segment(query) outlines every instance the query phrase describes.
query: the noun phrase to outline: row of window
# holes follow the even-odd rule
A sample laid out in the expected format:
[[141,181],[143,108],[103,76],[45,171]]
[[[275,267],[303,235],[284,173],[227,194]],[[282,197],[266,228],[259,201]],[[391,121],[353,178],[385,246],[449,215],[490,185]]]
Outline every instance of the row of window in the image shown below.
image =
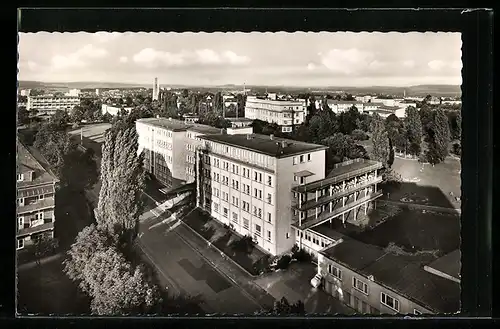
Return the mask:
[[[255,188],[254,187],[254,192],[253,196],[257,199],[262,200],[263,196],[262,190]],[[250,186],[246,184],[242,184],[242,192],[250,196]],[[265,201],[269,204],[272,204],[272,194],[267,192],[267,196]],[[215,187],[212,187],[212,194],[217,197],[219,197],[219,189]],[[238,190],[238,182],[233,182],[233,188],[237,190]],[[223,197],[224,199],[224,195],[229,195],[228,193],[224,192],[222,192]],[[228,185],[228,183],[224,181],[223,180],[223,184]],[[225,201],[229,201],[227,200],[225,199]]]
[[[226,171],[231,171],[234,175],[239,175],[239,165],[234,164],[230,164],[230,163],[226,161],[222,161],[222,168],[220,165],[220,160],[214,157],[213,162],[214,167],[222,169]],[[263,174],[254,170],[253,180],[262,184],[263,180]],[[252,170],[248,168],[242,167],[242,176],[249,179],[251,178],[251,172]],[[269,186],[272,186],[272,176],[268,175],[267,176],[266,184]],[[209,156],[204,156],[204,163],[210,165],[211,161]]]
[[304,235],[304,232],[297,231],[297,237],[304,238],[305,238],[305,240],[309,241],[316,245],[320,246],[323,248],[331,244],[331,241],[317,237],[315,234],[310,233],[306,231]]
[[311,154],[303,155],[305,154],[298,156],[294,156],[293,159],[293,165],[295,165],[301,163],[310,162],[311,160]]
[[35,217],[28,221],[29,220],[26,220],[24,216],[19,216],[18,219],[18,229],[22,229],[24,228],[31,227],[34,223],[32,222],[39,221],[43,221],[44,219],[44,212],[39,212],[35,214]]
[[[254,234],[259,237],[261,236],[262,229],[260,225],[256,224],[254,225],[255,231],[254,229]],[[243,216],[243,220],[242,225],[244,229],[249,230],[249,219],[244,217]],[[239,224],[238,218],[238,214],[234,212],[232,214],[232,222],[236,224]],[[226,218],[228,218],[229,214],[229,209],[223,206],[222,211],[222,215]],[[213,205],[215,213],[219,213],[219,205],[218,203],[214,203]],[[267,230],[267,239],[270,243],[271,241],[272,234],[270,230]]]
[[236,159],[245,163],[254,164],[265,168],[274,169],[275,163],[275,157],[267,156],[263,154],[239,148],[240,147],[230,147],[224,144],[209,141],[205,141],[204,144],[210,148],[213,153],[219,154],[223,156],[232,158]]
[[187,155],[186,158],[186,162],[188,163],[195,164],[196,162],[196,157],[191,155]]
[[[400,304],[399,300],[381,291],[381,296],[380,300],[381,304],[397,312],[401,311],[400,310]],[[366,295],[368,295],[369,291],[367,283],[362,281],[355,277],[352,277],[352,287]],[[342,281],[342,271],[338,268],[330,264],[328,266],[328,273],[332,275]],[[414,308],[414,314],[418,315],[423,313]]]
[[[25,204],[26,199],[31,199],[33,202],[33,197],[29,197],[31,198],[19,198],[18,197],[17,202],[19,206],[24,206]],[[46,196],[43,194],[41,194],[36,197],[36,201],[43,200],[47,197],[51,197],[53,196],[52,192],[51,194],[47,194],[47,196]]]
[[155,144],[161,148],[167,149],[168,150],[172,150],[172,143],[169,143],[165,141],[161,140],[156,140],[157,143]]

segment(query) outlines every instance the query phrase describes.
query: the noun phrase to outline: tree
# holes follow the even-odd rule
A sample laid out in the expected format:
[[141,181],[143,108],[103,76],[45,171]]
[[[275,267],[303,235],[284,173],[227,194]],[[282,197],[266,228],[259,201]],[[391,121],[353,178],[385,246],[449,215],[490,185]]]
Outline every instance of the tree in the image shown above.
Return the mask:
[[363,130],[359,129],[355,129],[351,134],[351,135],[354,139],[354,140],[358,141],[362,141],[370,139],[369,138],[368,136]]
[[97,251],[109,248],[112,244],[110,237],[102,230],[95,225],[91,224],[80,231],[75,241],[68,252],[68,258],[63,262],[64,266],[64,271],[71,280],[78,282],[80,287],[83,291],[88,293],[90,289],[89,283],[85,280],[83,270],[90,261],[92,257]]
[[66,129],[67,125],[68,124],[70,120],[69,116],[67,112],[62,110],[57,110],[50,118],[49,122],[50,122],[57,126],[62,130]]
[[432,147],[431,157],[433,162],[438,163],[444,161],[448,153],[449,146],[450,140],[450,132],[448,119],[446,115],[442,109],[438,109],[436,112],[435,119],[432,130],[433,132],[433,137],[431,141]]
[[36,260],[36,264],[39,265],[42,258],[54,253],[57,249],[59,247],[58,240],[49,236],[43,233],[33,240],[35,240],[34,247],[34,255]]
[[223,111],[223,99],[221,93],[222,92],[216,92],[213,99],[213,106],[215,113],[219,114],[217,115],[222,115]]
[[358,128],[356,124],[357,120],[361,118],[361,116],[359,112],[355,106],[353,106],[347,111],[340,114],[339,127],[340,125],[340,131],[345,134],[351,134],[354,129]]
[[278,315],[285,315],[294,314],[301,315],[305,314],[305,306],[303,302],[299,300],[295,303],[294,304],[290,304],[288,300],[284,297],[283,296],[281,300],[276,300],[273,307],[272,313]]
[[27,107],[21,106],[23,107],[18,107],[18,117],[17,115],[18,121],[18,125],[24,125],[29,123],[29,113],[26,108]]
[[380,117],[375,117],[372,123],[372,132],[373,152],[373,159],[382,162],[384,168],[389,168],[390,146],[388,135],[384,122],[382,121]]
[[87,284],[91,298],[91,310],[93,314],[102,315],[119,315],[149,313],[154,307],[158,305],[161,301],[157,287],[146,281],[143,273],[140,268],[132,268],[129,264],[116,248],[111,247],[103,250],[97,250],[92,256],[89,262],[84,265],[82,273],[83,279]]
[[106,231],[116,239],[130,246],[137,233],[138,220],[144,206],[141,197],[145,182],[145,174],[143,166],[143,154],[137,155],[138,145],[138,138],[135,127],[117,127],[106,132],[102,153],[101,168],[101,176],[102,184],[97,211],[97,220],[99,227]]
[[405,125],[405,129],[407,140],[408,150],[410,154],[417,156],[421,153],[422,133],[422,123],[418,112],[415,107],[409,106],[406,110]]
[[84,110],[81,106],[77,105],[78,106],[74,106],[70,113],[70,118],[72,122],[78,122],[78,123],[82,121],[84,117]]
[[237,109],[238,117],[244,117],[245,115],[245,110],[246,96],[242,94],[238,94],[236,95],[237,103]]
[[455,119],[455,129],[453,138],[457,140],[461,140],[462,128],[462,120],[461,111],[458,111],[456,116]]
[[182,98],[187,98],[189,94],[189,91],[187,89],[183,89],[181,94]]

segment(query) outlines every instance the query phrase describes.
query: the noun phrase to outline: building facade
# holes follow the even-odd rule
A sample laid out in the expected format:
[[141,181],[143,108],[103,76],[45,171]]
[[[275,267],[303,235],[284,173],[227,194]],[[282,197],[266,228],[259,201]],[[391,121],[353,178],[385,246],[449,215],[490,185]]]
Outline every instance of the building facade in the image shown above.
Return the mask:
[[336,244],[323,249],[319,254],[318,263],[318,273],[321,277],[321,288],[326,292],[362,314],[419,314],[456,313],[460,308],[460,283],[453,280],[449,280],[426,270],[423,265],[432,261],[435,257],[428,255],[420,255],[410,256],[389,252],[377,246],[365,244],[350,238],[343,238]]
[[17,146],[17,229],[16,237],[17,239],[17,249],[20,250],[30,245],[43,234],[52,238],[54,237],[55,207],[55,188],[58,180],[49,170],[44,168],[36,158],[28,150],[23,144],[18,141]]
[[80,100],[79,96],[62,96],[43,95],[39,96],[28,96],[27,105],[27,111],[37,111],[37,115],[50,115],[54,114],[58,110],[68,112],[76,106],[80,105]]
[[259,120],[278,124],[281,128],[282,132],[291,132],[294,125],[299,125],[304,122],[306,115],[306,101],[298,100],[294,101],[282,100],[275,100],[258,98],[254,96],[248,96],[246,100],[245,109],[245,117],[253,120],[257,119]]
[[128,107],[114,106],[106,104],[102,104],[101,107],[101,111],[103,115],[105,114],[109,114],[113,116],[115,116],[119,114],[122,109],[128,114],[133,110],[133,107]]
[[[328,224],[335,220],[340,220],[344,223],[348,222],[355,225],[362,225],[367,219],[366,215],[375,205],[375,200],[383,195],[376,185],[383,181],[378,171],[382,168],[382,163],[376,161],[361,159],[355,159],[337,164],[326,178],[316,179],[310,171],[303,170],[294,173],[294,179],[292,189],[293,197],[292,210],[293,208],[292,224],[298,247],[310,253],[315,260],[318,256],[318,252],[324,248],[337,242],[343,237],[330,229]],[[301,158],[295,161],[300,162]]]
[[[209,213],[214,218],[230,227],[239,234],[251,236],[261,249],[273,255],[278,255],[290,250],[296,242],[291,229],[291,200],[290,190],[294,183],[293,170],[311,170],[320,180],[325,174],[325,146],[310,144],[262,135],[233,135],[221,134],[200,136],[204,143],[198,151],[197,205]],[[304,161],[297,162],[298,157]]]

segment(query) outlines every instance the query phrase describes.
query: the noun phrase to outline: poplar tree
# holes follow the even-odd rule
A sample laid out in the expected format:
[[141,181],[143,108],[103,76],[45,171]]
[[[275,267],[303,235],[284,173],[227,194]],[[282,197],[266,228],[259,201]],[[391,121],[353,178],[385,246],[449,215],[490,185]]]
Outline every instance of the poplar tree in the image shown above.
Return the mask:
[[422,124],[421,119],[417,110],[415,107],[409,106],[406,110],[406,116],[404,124],[405,128],[408,148],[407,150],[410,154],[418,156],[421,151],[422,135]]
[[450,141],[450,132],[448,118],[445,113],[441,108],[436,111],[435,121],[433,127],[433,138],[431,142],[437,158],[440,162],[444,161],[448,154],[448,150]]
[[375,116],[372,122],[372,132],[373,152],[372,150],[374,160],[382,162],[383,166],[388,169],[389,167],[390,145],[387,131],[383,120],[379,116]]

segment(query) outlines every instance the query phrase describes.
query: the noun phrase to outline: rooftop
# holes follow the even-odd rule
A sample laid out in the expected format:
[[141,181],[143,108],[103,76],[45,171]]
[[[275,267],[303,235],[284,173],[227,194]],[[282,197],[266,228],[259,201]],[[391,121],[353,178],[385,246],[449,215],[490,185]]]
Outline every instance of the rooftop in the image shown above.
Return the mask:
[[375,282],[386,287],[411,300],[430,308],[434,311],[440,313],[453,313],[460,310],[460,284],[427,272],[422,267],[436,259],[431,253],[418,253],[412,254],[383,249],[377,246],[371,245],[346,237],[342,243],[322,251],[325,256],[354,271],[367,277],[372,275]]
[[340,163],[336,165],[334,169],[329,173],[325,179],[320,180],[312,182],[307,184],[295,186],[292,190],[301,193],[308,191],[314,191],[321,188],[324,188],[339,181],[353,177],[372,170],[379,169],[383,166],[381,163],[376,161],[358,158]]
[[253,119],[242,117],[234,118],[236,117],[230,117],[232,118],[227,118],[225,119],[231,122],[253,122]]
[[[48,168],[43,167],[40,161],[36,158],[34,154],[29,151],[21,142],[17,141],[17,172],[22,174],[32,171],[34,172],[34,180],[28,181],[17,182],[17,188],[25,188],[41,184],[52,183],[58,180]],[[36,154],[37,155],[41,156],[42,155]]]
[[450,277],[454,279],[458,282],[460,282],[461,262],[461,253],[460,249],[456,249],[456,250],[449,253],[439,258],[426,266],[426,270],[434,274],[443,276],[444,277]]
[[185,124],[184,122],[179,120],[168,118],[141,118],[143,119],[139,119],[136,121],[142,123],[146,124],[176,132],[177,131],[184,131],[188,129],[189,125]]
[[189,130],[204,134],[221,134],[221,131],[222,129],[217,128],[206,125],[198,124],[187,124]]
[[363,104],[363,102],[362,101],[354,100],[349,101],[345,100],[340,100],[328,99],[327,102],[329,104]]
[[[273,137],[272,140],[270,136],[258,134],[251,134],[231,135],[224,134],[220,135],[207,135],[200,137],[206,140],[220,143],[260,153],[277,158],[282,158],[298,154],[327,149],[327,147],[322,145],[307,143],[281,138]],[[285,142],[285,147],[281,144]]]
[[304,100],[292,100],[270,99],[266,98],[266,99],[259,98],[252,96],[248,96],[246,102],[261,103],[266,103],[279,105],[288,106],[304,106],[306,101]]

